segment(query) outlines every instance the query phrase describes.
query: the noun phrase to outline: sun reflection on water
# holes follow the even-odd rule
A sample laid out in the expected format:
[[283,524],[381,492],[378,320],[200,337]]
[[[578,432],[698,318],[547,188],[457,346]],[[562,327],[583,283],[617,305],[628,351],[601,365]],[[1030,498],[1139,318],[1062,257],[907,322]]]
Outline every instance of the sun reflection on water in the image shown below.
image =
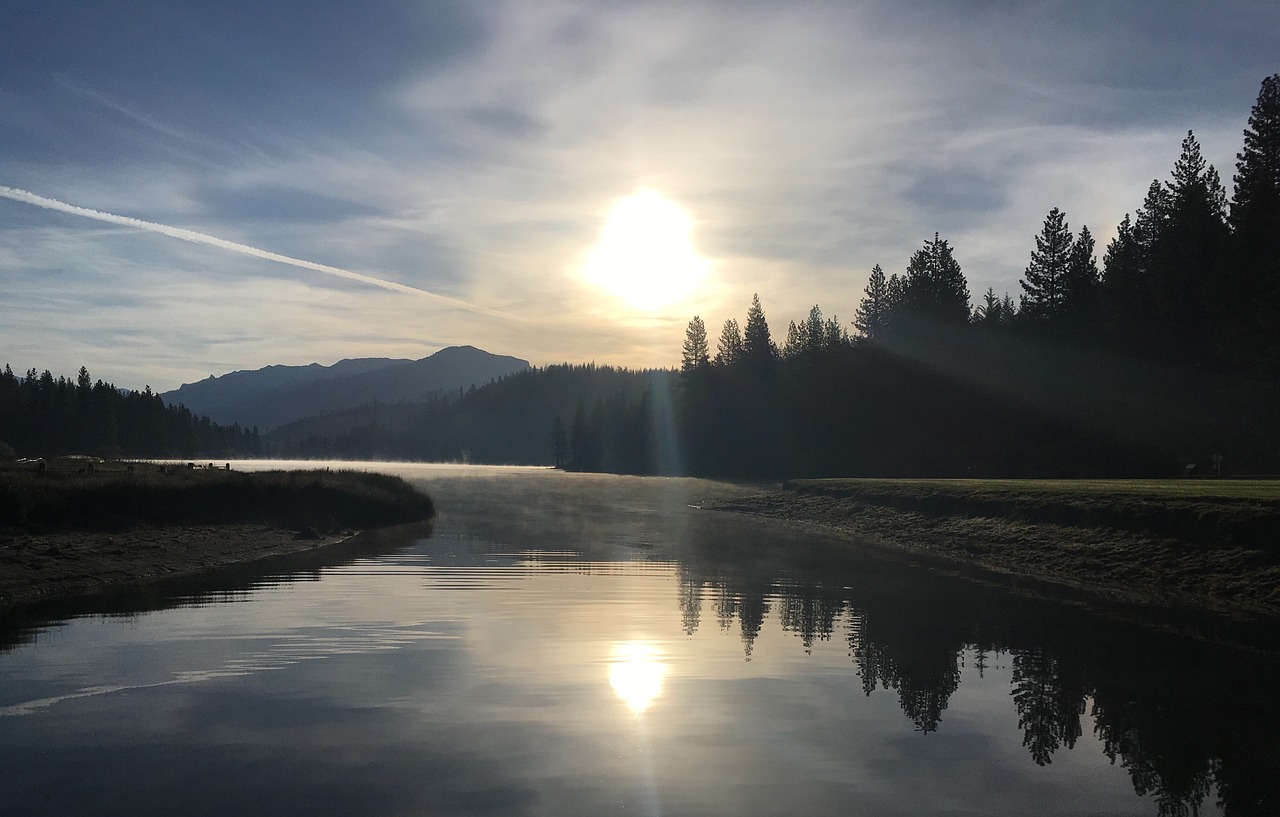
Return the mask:
[[639,715],[646,711],[662,693],[664,680],[669,670],[668,664],[661,660],[662,654],[653,644],[644,642],[625,642],[614,646],[614,654],[609,667],[609,680],[613,690],[634,714]]

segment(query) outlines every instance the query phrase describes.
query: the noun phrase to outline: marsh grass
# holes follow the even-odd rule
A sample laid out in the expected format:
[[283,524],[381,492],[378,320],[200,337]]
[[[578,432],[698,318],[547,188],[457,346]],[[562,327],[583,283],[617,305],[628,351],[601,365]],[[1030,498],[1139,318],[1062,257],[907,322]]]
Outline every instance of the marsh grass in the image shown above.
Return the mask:
[[1175,539],[1202,547],[1249,546],[1280,554],[1280,480],[995,480],[825,479],[786,482],[783,489],[801,494],[830,497],[921,514],[928,517],[994,518],[1071,527],[1115,530]]
[[1141,481],[1119,480],[1067,481],[868,479],[791,480],[774,493],[702,504],[707,508],[767,516],[844,532],[859,542],[966,563],[989,571],[1097,592],[1109,598],[1163,606],[1186,606],[1232,613],[1280,615],[1280,481]]
[[398,477],[357,471],[278,471],[247,473],[212,468],[108,463],[92,469],[49,467],[44,474],[27,469],[0,472],[0,533],[44,533],[70,530],[93,531],[123,531],[141,527],[208,524],[262,524],[297,530],[331,531],[417,522],[434,516],[433,500]]

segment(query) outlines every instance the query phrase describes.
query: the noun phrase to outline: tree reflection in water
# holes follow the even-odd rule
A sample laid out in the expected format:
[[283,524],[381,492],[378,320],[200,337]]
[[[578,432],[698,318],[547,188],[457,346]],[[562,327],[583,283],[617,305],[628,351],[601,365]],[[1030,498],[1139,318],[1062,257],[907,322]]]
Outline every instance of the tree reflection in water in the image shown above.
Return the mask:
[[1195,816],[1214,791],[1225,815],[1280,815],[1279,712],[1273,686],[1280,664],[1274,654],[1224,646],[1107,617],[1094,611],[1024,599],[996,588],[957,588],[958,580],[912,572],[910,583],[862,563],[846,573],[825,568],[808,573],[765,560],[701,554],[681,566],[679,597],[684,630],[691,635],[700,625],[704,597],[712,604],[721,629],[739,628],[747,661],[769,612],[776,610],[782,630],[796,635],[807,652],[816,641],[844,637],[864,694],[894,691],[905,714],[923,734],[944,729],[947,704],[959,687],[966,654],[974,657],[980,675],[991,657],[1006,658],[1012,669],[1011,700],[1031,761],[1050,765],[1056,752],[1074,749],[1089,719],[1109,758],[1129,770],[1136,793],[1153,798],[1161,817]]

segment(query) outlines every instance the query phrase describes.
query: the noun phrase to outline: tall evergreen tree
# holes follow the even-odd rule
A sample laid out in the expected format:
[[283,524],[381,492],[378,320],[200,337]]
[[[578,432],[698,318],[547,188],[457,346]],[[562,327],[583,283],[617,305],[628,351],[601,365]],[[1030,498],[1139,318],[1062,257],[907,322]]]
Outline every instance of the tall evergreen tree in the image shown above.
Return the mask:
[[743,360],[753,367],[766,367],[774,362],[778,356],[778,350],[771,337],[770,331],[757,293],[753,295],[752,303],[748,310],[743,341]]
[[873,268],[864,292],[864,296],[855,313],[854,326],[864,338],[872,340],[886,327],[892,302],[889,283],[881,266],[877,263]]
[[683,345],[681,370],[686,373],[701,369],[710,364],[709,348],[705,325],[700,316],[694,316],[688,324]]
[[719,340],[715,363],[720,366],[728,366],[736,363],[741,360],[743,352],[743,340],[740,328],[736,320],[731,318],[725,321]]
[[1023,290],[1020,312],[1025,323],[1046,330],[1059,326],[1065,311],[1068,269],[1072,246],[1072,237],[1063,212],[1055,206],[1047,215],[1041,233],[1035,237],[1035,248],[1020,284]]
[[954,258],[949,244],[935,233],[935,237],[912,255],[902,284],[901,311],[914,318],[941,324],[960,324],[968,322],[970,314],[969,294],[966,280],[960,267]]
[[1160,318],[1164,328],[1165,352],[1175,360],[1204,364],[1213,353],[1217,330],[1213,306],[1219,289],[1228,233],[1226,221],[1226,195],[1216,171],[1203,157],[1198,142],[1189,130],[1166,188],[1169,195],[1168,220],[1156,237],[1153,260]]
[[1228,286],[1227,300],[1241,309],[1233,324],[1240,327],[1231,351],[1245,359],[1252,368],[1280,378],[1280,73],[1264,79],[1244,133],[1243,150],[1237,156],[1234,193],[1230,209],[1230,223],[1233,229],[1231,252],[1231,279]]
[[1092,334],[1097,330],[1099,294],[1101,278],[1095,255],[1095,242],[1087,226],[1083,226],[1071,247],[1064,280],[1064,319],[1067,333],[1077,338]]
[[1126,214],[1104,256],[1102,285],[1103,305],[1102,315],[1108,338],[1121,349],[1132,354],[1153,354],[1161,347],[1158,337],[1159,322],[1155,255],[1158,238],[1167,230],[1171,201],[1167,189],[1157,180],[1152,180],[1143,204],[1132,219]]

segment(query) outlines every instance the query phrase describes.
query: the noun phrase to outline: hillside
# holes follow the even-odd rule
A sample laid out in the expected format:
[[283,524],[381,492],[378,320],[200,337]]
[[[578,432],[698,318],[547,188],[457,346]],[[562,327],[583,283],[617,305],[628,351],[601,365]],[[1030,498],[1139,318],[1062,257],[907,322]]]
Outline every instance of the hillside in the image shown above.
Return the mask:
[[264,438],[274,456],[442,461],[465,460],[480,463],[553,464],[553,425],[559,417],[567,432],[580,412],[589,415],[596,406],[606,404],[633,405],[647,393],[672,395],[674,374],[668,371],[633,371],[605,366],[562,365],[527,369],[461,395],[455,392],[426,400],[368,405],[298,421],[276,429]]
[[377,401],[383,403],[418,400],[429,396],[484,384],[503,376],[530,368],[527,361],[510,356],[494,355],[471,346],[449,347],[418,361],[376,358],[343,360],[331,366],[271,366],[256,370],[235,372],[186,385],[162,395],[167,403],[180,403],[221,423],[233,422],[266,431],[308,417],[347,410]]

